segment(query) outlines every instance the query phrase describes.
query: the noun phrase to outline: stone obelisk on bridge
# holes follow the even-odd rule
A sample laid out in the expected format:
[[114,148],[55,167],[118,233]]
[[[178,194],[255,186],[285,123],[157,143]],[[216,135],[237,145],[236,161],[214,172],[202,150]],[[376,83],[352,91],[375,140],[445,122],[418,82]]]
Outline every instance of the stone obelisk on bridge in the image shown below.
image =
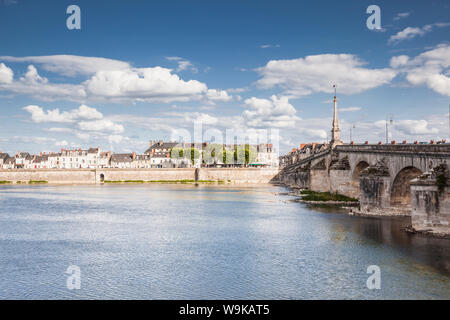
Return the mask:
[[338,145],[342,145],[343,143],[340,138],[340,131],[338,121],[338,113],[337,104],[336,89],[336,85],[333,85],[334,89],[335,89],[334,104],[334,113],[332,125],[331,136],[331,140],[330,145],[331,143],[331,148],[333,148]]

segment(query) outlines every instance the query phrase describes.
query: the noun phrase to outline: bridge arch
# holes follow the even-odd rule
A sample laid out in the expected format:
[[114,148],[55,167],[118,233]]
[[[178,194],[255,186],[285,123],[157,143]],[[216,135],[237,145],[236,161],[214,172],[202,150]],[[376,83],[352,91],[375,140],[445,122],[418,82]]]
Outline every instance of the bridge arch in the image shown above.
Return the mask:
[[410,193],[410,181],[415,178],[422,174],[421,170],[413,166],[408,166],[399,171],[395,177],[392,184],[390,196],[390,202],[391,206],[396,207],[410,206],[411,202]]
[[362,171],[368,167],[369,167],[369,163],[363,160],[360,160],[354,168],[352,175],[352,181],[358,185],[359,186],[360,175]]

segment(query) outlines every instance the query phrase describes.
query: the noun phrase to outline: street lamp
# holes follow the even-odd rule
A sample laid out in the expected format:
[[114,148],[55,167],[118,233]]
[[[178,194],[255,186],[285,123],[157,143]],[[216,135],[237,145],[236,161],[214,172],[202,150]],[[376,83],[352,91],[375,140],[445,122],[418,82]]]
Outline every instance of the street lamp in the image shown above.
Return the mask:
[[389,124],[392,125],[393,123],[393,116],[392,114],[388,114],[386,117],[386,144],[390,143],[388,142],[389,134],[389,130],[388,126]]
[[352,129],[356,128],[355,127],[355,124],[352,124],[350,127],[350,144],[353,140],[352,139]]

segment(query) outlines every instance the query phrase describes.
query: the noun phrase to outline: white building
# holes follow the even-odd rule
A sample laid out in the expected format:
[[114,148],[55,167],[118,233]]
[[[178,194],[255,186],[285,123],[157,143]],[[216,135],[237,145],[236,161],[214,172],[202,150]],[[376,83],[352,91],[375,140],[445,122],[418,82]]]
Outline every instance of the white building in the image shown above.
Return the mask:
[[2,169],[14,169],[15,167],[15,158],[8,155],[8,157],[4,158],[2,167],[4,168]]
[[256,162],[259,165],[267,167],[278,167],[279,165],[279,157],[278,153],[274,148],[272,144],[261,144],[256,146],[257,153]]
[[0,168],[3,168],[5,160],[9,158],[9,154],[8,153],[4,153],[0,152]]
[[110,167],[113,168],[122,168],[120,169],[127,168],[132,168],[132,164],[135,156],[136,155],[132,153],[129,153],[125,154],[112,154],[111,157],[111,163]]
[[34,157],[33,164],[35,169],[46,169],[51,168],[49,164],[49,156],[47,155],[42,155]]
[[35,157],[26,152],[20,152],[16,154],[15,157],[16,168],[32,168],[32,164]]
[[98,158],[97,164],[97,168],[109,168],[111,165],[111,153],[109,152],[101,152]]

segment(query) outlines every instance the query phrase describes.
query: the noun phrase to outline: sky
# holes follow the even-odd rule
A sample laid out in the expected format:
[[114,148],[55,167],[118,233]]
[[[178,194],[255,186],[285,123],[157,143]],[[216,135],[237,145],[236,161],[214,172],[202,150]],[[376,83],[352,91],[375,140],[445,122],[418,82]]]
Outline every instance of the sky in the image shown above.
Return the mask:
[[[425,141],[449,139],[450,69],[450,2],[445,0],[415,1],[344,0],[340,1],[264,1],[157,0],[147,1],[64,1],[0,0],[0,150],[13,154],[19,151],[36,152],[99,146],[104,150],[143,153],[151,140],[192,139],[210,141],[238,132],[257,136],[262,143],[265,136],[279,134],[279,151],[284,153],[304,143],[329,141],[330,137],[335,83],[337,91],[341,137],[344,142],[385,141],[386,118],[390,120],[388,141]],[[365,11],[371,4],[380,7],[380,29],[369,29],[366,23],[371,14]],[[70,4],[80,7],[80,29],[68,29],[67,18],[71,21],[72,11],[66,12]],[[194,130],[201,133],[194,138]]]

